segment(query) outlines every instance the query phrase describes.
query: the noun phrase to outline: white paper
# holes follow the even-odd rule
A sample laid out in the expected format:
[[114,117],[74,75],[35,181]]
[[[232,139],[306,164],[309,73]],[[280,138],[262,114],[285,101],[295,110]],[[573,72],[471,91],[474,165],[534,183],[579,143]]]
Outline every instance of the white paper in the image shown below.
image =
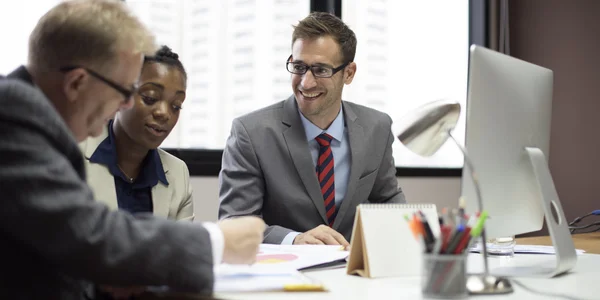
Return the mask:
[[215,284],[214,288],[215,292],[250,292],[279,291],[283,290],[286,285],[295,284],[293,285],[306,284],[314,284],[311,279],[303,275],[298,270],[272,265],[262,265],[258,264],[250,265],[236,265],[222,264],[215,267]]
[[259,250],[256,263],[249,265],[240,265],[222,264],[215,266],[215,292],[247,292],[270,291],[281,291],[288,285],[317,284],[297,270],[299,269],[345,259],[349,256],[349,252],[344,250],[339,246],[315,245],[279,245],[261,244]]
[[[437,208],[434,204],[420,203],[422,204],[360,204],[358,213],[360,219],[354,222],[361,222],[362,232],[363,253],[366,254],[367,260],[362,262],[363,266],[368,266],[368,270],[364,270],[370,278],[375,278],[410,276],[420,276],[422,269],[422,243],[417,242],[404,216],[410,216],[420,211],[424,213],[434,236],[439,236],[440,230]],[[356,257],[355,259],[351,258],[350,261],[363,261],[362,257]]]

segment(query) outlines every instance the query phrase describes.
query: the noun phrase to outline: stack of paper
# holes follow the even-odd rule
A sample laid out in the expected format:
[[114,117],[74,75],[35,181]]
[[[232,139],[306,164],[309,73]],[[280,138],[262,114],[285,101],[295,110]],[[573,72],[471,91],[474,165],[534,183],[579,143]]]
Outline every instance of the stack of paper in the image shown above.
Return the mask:
[[324,291],[325,287],[299,272],[308,268],[318,267],[337,262],[345,263],[349,253],[338,246],[318,246],[308,245],[304,246],[290,245],[273,245],[261,244],[256,262],[252,265],[236,265],[222,264],[215,267],[215,292],[297,291]]

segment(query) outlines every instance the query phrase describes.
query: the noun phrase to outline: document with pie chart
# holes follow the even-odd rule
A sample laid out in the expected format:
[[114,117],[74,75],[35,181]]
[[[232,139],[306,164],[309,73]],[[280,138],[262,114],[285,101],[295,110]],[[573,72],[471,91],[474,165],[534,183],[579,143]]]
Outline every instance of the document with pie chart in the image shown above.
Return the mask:
[[257,255],[256,262],[251,265],[240,265],[222,264],[215,266],[215,292],[239,292],[262,291],[292,290],[299,287],[304,291],[323,291],[325,287],[299,272],[308,268],[319,267],[334,262],[340,262],[344,263],[349,254],[338,246],[314,245],[272,245],[262,244]]
[[271,265],[284,268],[290,268],[298,270],[303,270],[308,268],[321,266],[336,262],[340,262],[344,263],[349,254],[349,252],[342,249],[341,246],[319,245],[283,245],[261,244],[256,262],[257,265]]

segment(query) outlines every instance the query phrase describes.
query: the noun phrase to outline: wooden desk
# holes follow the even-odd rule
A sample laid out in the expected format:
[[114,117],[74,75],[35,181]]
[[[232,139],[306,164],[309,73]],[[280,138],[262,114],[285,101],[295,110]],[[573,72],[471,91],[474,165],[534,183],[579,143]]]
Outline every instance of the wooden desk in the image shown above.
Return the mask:
[[[600,232],[595,232],[591,233],[575,234],[572,236],[574,243],[576,249],[582,249],[588,253],[595,254],[600,254]],[[539,237],[516,238],[517,244],[532,245],[552,245],[551,241],[549,236],[541,236]]]

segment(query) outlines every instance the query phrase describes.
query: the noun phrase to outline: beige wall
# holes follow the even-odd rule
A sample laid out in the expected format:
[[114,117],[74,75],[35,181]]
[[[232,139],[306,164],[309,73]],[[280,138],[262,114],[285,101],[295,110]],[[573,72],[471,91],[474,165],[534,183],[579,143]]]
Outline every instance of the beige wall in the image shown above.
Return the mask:
[[600,1],[590,0],[511,0],[509,4],[510,44],[511,55],[554,70],[554,90],[551,140],[549,162],[554,181],[568,221],[600,207],[599,197],[600,143],[599,123],[600,105]]
[[[413,203],[434,203],[439,207],[456,206],[460,192],[460,178],[400,178],[399,183],[406,195],[408,202]],[[214,221],[217,219],[218,205],[218,181],[216,177],[192,177],[191,182],[193,189],[193,193],[196,218],[201,221]]]

